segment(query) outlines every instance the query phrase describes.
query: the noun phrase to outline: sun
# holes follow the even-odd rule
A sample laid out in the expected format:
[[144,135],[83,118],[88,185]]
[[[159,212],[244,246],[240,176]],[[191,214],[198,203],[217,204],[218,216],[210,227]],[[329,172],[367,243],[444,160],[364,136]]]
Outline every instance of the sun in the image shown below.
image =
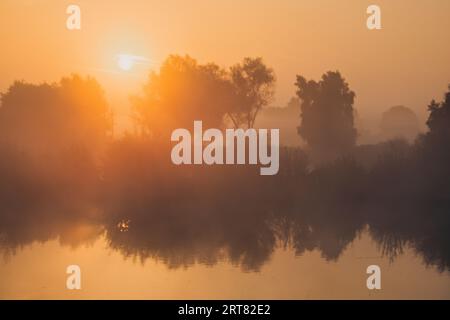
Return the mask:
[[119,54],[117,63],[119,68],[124,71],[128,71],[132,69],[135,63],[135,59],[134,56],[126,54]]

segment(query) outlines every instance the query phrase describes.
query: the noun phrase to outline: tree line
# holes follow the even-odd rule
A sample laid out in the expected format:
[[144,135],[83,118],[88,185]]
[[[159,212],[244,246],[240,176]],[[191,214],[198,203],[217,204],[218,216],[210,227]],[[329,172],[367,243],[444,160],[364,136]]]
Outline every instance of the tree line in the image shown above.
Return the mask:
[[429,106],[428,131],[411,143],[395,140],[369,145],[357,145],[354,121],[354,91],[338,71],[326,72],[318,82],[298,75],[295,82],[299,103],[298,133],[307,143],[307,148],[281,148],[280,153],[280,173],[272,177],[261,177],[255,168],[244,166],[231,167],[197,166],[175,167],[170,160],[170,132],[175,128],[188,126],[200,118],[210,127],[252,127],[262,109],[270,103],[275,85],[275,73],[259,58],[248,58],[226,70],[214,64],[200,64],[190,57],[170,56],[157,72],[151,73],[141,93],[130,99],[137,130],[119,138],[113,136],[114,117],[100,84],[93,78],[73,75],[51,84],[14,83],[1,95],[0,120],[0,245],[13,247],[58,236],[69,243],[75,242],[69,230],[74,226],[94,225],[87,237],[91,239],[105,232],[111,246],[129,255],[154,256],[177,260],[180,256],[167,256],[176,249],[189,261],[189,253],[181,250],[189,243],[200,259],[216,259],[219,248],[226,246],[231,261],[241,261],[250,269],[257,267],[270,256],[277,238],[292,243],[299,253],[319,247],[327,258],[334,260],[365,226],[387,253],[393,256],[406,244],[413,246],[428,263],[449,269],[448,240],[450,224],[450,87],[442,101],[432,101]]

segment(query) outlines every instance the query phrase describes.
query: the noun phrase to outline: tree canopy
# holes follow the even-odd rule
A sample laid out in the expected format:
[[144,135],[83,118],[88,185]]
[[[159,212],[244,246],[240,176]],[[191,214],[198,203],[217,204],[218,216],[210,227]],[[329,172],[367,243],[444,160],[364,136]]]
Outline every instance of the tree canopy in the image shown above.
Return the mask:
[[438,103],[433,99],[428,107],[430,113],[429,117],[427,121],[427,126],[429,127],[429,131],[428,136],[432,139],[437,139],[441,141],[450,142],[450,84],[448,87],[449,91],[445,95],[443,101]]
[[77,75],[73,75],[62,79],[59,83],[50,84],[46,83],[37,85],[24,82],[16,82],[10,86],[6,93],[1,95],[0,119],[0,133],[1,141],[19,146],[20,148],[44,150],[57,149],[75,144],[94,149],[104,142],[112,132],[112,114],[101,87],[95,79],[89,77],[83,78]]
[[273,97],[275,81],[275,75],[272,69],[266,66],[261,58],[245,58],[242,63],[239,63],[231,67],[230,71],[232,83],[239,102],[229,115],[236,127],[244,125],[248,128],[253,127],[258,114],[264,106],[268,105]]
[[301,100],[301,123],[298,128],[298,132],[307,143],[311,151],[316,157],[329,160],[350,150],[355,145],[356,139],[356,130],[354,126],[354,111],[353,106],[355,97],[355,93],[351,91],[348,84],[339,72],[328,72],[322,76],[321,81],[307,80],[302,76],[297,76],[297,80],[295,84],[298,88],[297,95]]
[[141,130],[146,133],[155,136],[166,134],[176,128],[192,126],[193,120],[201,120],[205,127],[223,127],[229,119],[235,127],[244,126],[252,127],[260,109],[268,103],[273,93],[274,74],[272,70],[264,65],[261,59],[245,58],[241,64],[237,64],[228,70],[224,69],[213,63],[201,64],[189,56],[172,55],[167,58],[158,72],[151,73],[141,95],[132,98],[135,120]]

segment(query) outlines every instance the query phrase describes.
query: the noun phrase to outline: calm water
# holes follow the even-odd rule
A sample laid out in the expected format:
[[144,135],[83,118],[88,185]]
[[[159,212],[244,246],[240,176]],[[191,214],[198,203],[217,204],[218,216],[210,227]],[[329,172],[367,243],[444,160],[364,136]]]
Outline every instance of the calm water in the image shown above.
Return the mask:
[[[3,257],[0,264],[0,299],[50,298],[77,299],[81,298],[168,299],[234,299],[238,298],[247,299],[335,299],[359,298],[368,299],[394,298],[403,299],[423,298],[450,299],[450,274],[441,267],[425,263],[424,257],[411,245],[405,244],[395,256],[386,253],[386,249],[373,239],[367,226],[357,233],[353,239],[344,241],[330,230],[324,229],[316,232],[319,236],[305,236],[302,248],[293,235],[287,239],[280,235],[266,238],[262,235],[248,235],[238,239],[227,239],[217,236],[194,234],[180,236],[174,233],[164,235],[164,227],[160,226],[160,234],[149,234],[156,229],[149,230],[147,242],[142,242],[130,235],[133,229],[131,222],[118,224],[117,228],[122,239],[115,238],[101,227],[81,223],[65,229],[63,233],[53,233],[51,228],[63,228],[56,223],[42,233],[37,223],[29,229],[20,231],[20,236],[28,238],[15,245],[3,246]],[[70,263],[80,265],[82,272],[82,291],[70,291],[65,288],[66,277],[65,270]],[[380,265],[382,272],[382,291],[369,291],[366,287],[366,267],[372,264]]]

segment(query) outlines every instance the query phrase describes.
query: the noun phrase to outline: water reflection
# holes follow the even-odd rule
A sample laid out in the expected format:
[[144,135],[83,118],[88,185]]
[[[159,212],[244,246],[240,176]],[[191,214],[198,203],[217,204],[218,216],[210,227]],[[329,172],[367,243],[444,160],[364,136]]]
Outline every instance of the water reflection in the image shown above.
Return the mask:
[[[303,176],[303,183],[293,183],[286,180],[286,176],[253,178],[255,173],[244,168],[239,172],[231,170],[221,175],[221,179],[213,180],[211,173],[191,175],[184,170],[180,173],[178,191],[183,190],[179,197],[169,196],[164,192],[148,196],[144,188],[139,192],[126,193],[127,185],[117,186],[114,192],[104,187],[105,192],[92,203],[85,194],[74,194],[56,197],[47,197],[48,201],[33,201],[29,199],[2,208],[0,215],[0,236],[1,250],[9,255],[19,248],[34,243],[58,239],[61,245],[73,247],[92,242],[101,236],[105,236],[108,246],[126,257],[132,257],[142,261],[153,259],[161,261],[170,268],[188,267],[195,264],[214,265],[222,261],[238,266],[244,271],[259,271],[277,248],[284,247],[291,248],[298,256],[317,249],[326,260],[338,260],[342,253],[366,229],[378,245],[381,253],[394,260],[406,247],[411,248],[422,257],[424,264],[433,266],[440,271],[450,271],[450,220],[445,206],[427,207],[423,201],[402,201],[398,199],[377,202],[372,199],[358,198],[357,190],[340,189],[338,197],[322,190],[318,195],[314,186],[318,181],[318,176]],[[345,197],[351,193],[355,197],[351,201]],[[235,184],[237,176],[242,183]]]

